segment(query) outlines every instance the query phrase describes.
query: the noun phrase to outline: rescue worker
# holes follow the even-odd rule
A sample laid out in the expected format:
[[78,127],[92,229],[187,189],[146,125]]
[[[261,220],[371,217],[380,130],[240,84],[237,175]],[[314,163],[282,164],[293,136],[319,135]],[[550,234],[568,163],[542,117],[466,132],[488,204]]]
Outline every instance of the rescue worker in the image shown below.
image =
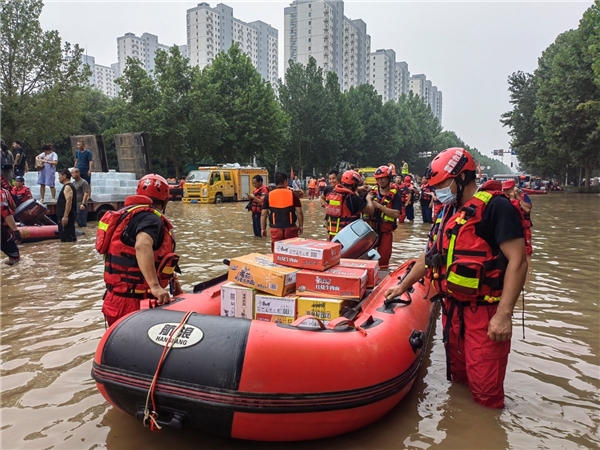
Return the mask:
[[390,169],[391,173],[393,177],[397,176],[396,167],[392,162],[388,162],[388,165]]
[[352,170],[348,170],[341,176],[341,183],[336,185],[332,191],[327,195],[325,209],[328,234],[328,240],[331,241],[339,231],[349,224],[361,218],[363,212],[368,215],[373,214],[374,210],[372,203],[368,206],[365,199],[361,198],[357,193],[357,189],[361,182],[361,178],[358,173]]
[[266,229],[267,217],[269,218],[271,241],[271,251],[273,251],[275,242],[286,239],[297,237],[302,234],[303,228],[303,213],[300,198],[292,190],[288,188],[288,181],[287,174],[278,171],[275,175],[275,181],[276,187],[264,197],[261,215],[261,235],[266,238]]
[[312,177],[310,177],[308,184],[308,192],[309,200],[313,200],[316,196],[317,182],[316,178]]
[[333,170],[328,173],[328,186],[326,186],[322,194],[320,199],[322,208],[326,206],[326,196],[331,193],[337,184],[339,184],[339,173],[337,170]]
[[392,177],[391,172],[388,166],[380,166],[374,174],[377,184],[366,196],[367,205],[366,210],[374,213],[365,215],[364,218],[377,233],[379,237],[377,249],[380,256],[379,263],[381,268],[385,268],[389,267],[389,263],[392,252],[393,232],[397,227],[396,219],[400,216],[402,209],[402,204],[400,196],[395,188],[391,184]]
[[15,177],[15,184],[12,188],[11,193],[12,198],[14,202],[17,207],[29,199],[33,199],[33,195],[28,187],[24,185],[25,180],[23,176],[19,175]]
[[261,228],[261,215],[264,198],[269,192],[268,187],[263,185],[263,179],[261,175],[255,175],[252,179],[254,190],[252,194],[248,194],[248,198],[250,199],[250,210],[252,214],[253,232],[256,237],[262,237]]
[[104,297],[102,311],[109,326],[123,316],[140,309],[140,300],[154,298],[157,306],[170,303],[170,296],[167,288],[171,282],[174,296],[181,294],[182,290],[174,274],[179,258],[175,253],[175,241],[171,224],[164,214],[169,198],[169,187],[167,182],[162,176],[155,174],[147,174],[138,181],[137,194],[126,198],[126,207],[116,212],[110,211],[103,216],[99,223],[96,241],[96,249],[105,256],[104,280],[107,288]]
[[21,236],[14,218],[14,212],[16,208],[9,191],[4,188],[0,188],[0,212],[1,216],[0,231],[0,249],[9,257],[4,263],[8,265],[15,265],[20,259],[20,253],[16,242],[21,241]]
[[529,269],[531,269],[532,247],[532,234],[531,229],[532,225],[531,218],[532,202],[527,194],[522,195],[516,185],[514,180],[507,180],[502,182],[502,188],[506,196],[510,199],[512,203],[520,209],[522,213],[522,222],[524,229],[526,255]]
[[410,176],[404,177],[404,182],[406,194],[405,206],[406,218],[409,222],[413,222],[415,217],[414,212],[414,203],[419,194],[418,189],[414,185]]
[[423,223],[433,223],[433,218],[432,214],[433,210],[433,201],[434,189],[428,184],[428,180],[426,176],[423,176],[421,180],[421,193],[419,201],[420,202],[422,215]]
[[448,380],[468,384],[476,402],[487,407],[500,408],[504,406],[504,382],[512,332],[512,315],[514,306],[523,287],[527,269],[523,231],[519,213],[502,192],[500,182],[490,180],[478,190],[476,182],[476,165],[471,155],[463,148],[448,148],[433,159],[428,170],[429,183],[435,187],[438,200],[445,205],[430,234],[427,248],[401,283],[385,292],[386,299],[399,297],[421,278],[428,277],[443,300],[443,340],[446,350]]
[[401,174],[404,178],[405,177],[408,175],[409,175],[409,167],[407,161],[404,159],[402,159],[402,163]]
[[319,197],[321,197],[324,193],[326,186],[327,188],[327,182],[326,184],[325,178],[320,178],[318,184],[319,193]]

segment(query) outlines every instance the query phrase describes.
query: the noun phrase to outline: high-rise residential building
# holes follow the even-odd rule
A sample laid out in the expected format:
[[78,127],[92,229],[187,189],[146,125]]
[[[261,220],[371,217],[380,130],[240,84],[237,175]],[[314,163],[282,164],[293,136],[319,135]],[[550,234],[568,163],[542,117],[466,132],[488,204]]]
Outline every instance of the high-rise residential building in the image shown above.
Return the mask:
[[441,125],[442,122],[442,92],[438,90],[436,86],[433,86],[431,81],[427,79],[424,74],[418,74],[410,77],[409,84],[409,89],[415,94],[421,97],[426,104],[430,106],[435,117],[437,117]]
[[371,45],[371,39],[367,32],[366,23],[360,19],[353,20],[344,16],[344,2],[340,0],[294,0],[284,11],[284,55],[286,67],[290,61],[306,65],[311,57],[315,59],[318,66],[326,72],[335,72],[338,76],[339,83],[343,90],[368,82],[369,65],[367,63]]
[[367,71],[369,67],[367,62],[370,52],[370,37],[366,31],[367,25],[362,19],[351,20],[344,16],[344,26],[343,37],[344,41],[343,54],[343,82],[340,80],[343,90],[346,91],[351,87],[355,87],[361,84],[365,84],[368,79]]
[[397,99],[396,88],[396,54],[394,50],[390,49],[379,49],[370,54],[369,61],[370,68],[369,71],[370,77],[369,82],[382,97],[383,104],[388,101]]
[[158,36],[148,33],[144,33],[138,38],[134,33],[129,33],[117,38],[119,71],[118,76],[122,75],[125,68],[128,57],[136,58],[141,61],[143,68],[149,73],[153,73],[155,66],[155,62],[156,52],[160,49],[168,51],[169,47],[158,42]]
[[183,44],[178,46],[180,52],[183,57],[188,58],[188,49],[187,44]]
[[408,69],[408,64],[403,61],[401,62],[396,62],[395,78],[396,100],[398,100],[401,95],[407,95],[409,91],[409,85],[410,73]]
[[95,57],[87,55],[81,55],[81,67],[88,66],[91,71],[91,74],[88,80],[89,84],[103,92],[106,95],[112,98],[116,97],[118,92],[117,90],[117,86],[114,82],[115,76],[114,68],[101,65],[95,63]]
[[203,68],[210,64],[219,51],[227,51],[234,43],[238,44],[242,52],[249,56],[254,66],[264,79],[274,84],[278,79],[278,31],[271,26],[261,21],[247,23],[233,17],[233,9],[225,4],[219,4],[213,8],[207,3],[203,2],[192,8],[187,10],[187,39],[188,55],[191,65]]

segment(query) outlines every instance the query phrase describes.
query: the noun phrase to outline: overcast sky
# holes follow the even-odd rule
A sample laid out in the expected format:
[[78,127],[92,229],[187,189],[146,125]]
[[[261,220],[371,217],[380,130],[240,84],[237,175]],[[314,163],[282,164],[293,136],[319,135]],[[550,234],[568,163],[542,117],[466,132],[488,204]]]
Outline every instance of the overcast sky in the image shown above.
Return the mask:
[[[590,0],[561,2],[497,2],[485,1],[475,2],[425,1],[413,2],[345,1],[344,8],[346,17],[365,20],[371,39],[371,49],[394,49],[399,61],[406,61],[411,74],[425,74],[443,93],[443,128],[454,132],[469,145],[490,156],[493,149],[508,149],[510,137],[499,121],[500,115],[510,109],[506,78],[515,71],[531,72],[536,69],[538,58],[560,33],[577,27],[583,13],[594,3]],[[44,30],[57,29],[64,41],[80,44],[99,64],[108,66],[117,61],[117,37],[131,31],[138,36],[145,32],[157,35],[162,45],[186,44],[186,10],[202,2],[164,1],[66,1],[46,0],[40,21]],[[283,44],[283,11],[292,1],[226,1],[209,3],[213,8],[218,3],[225,3],[233,8],[234,17],[245,22],[262,20],[279,30],[279,77],[284,77]]]

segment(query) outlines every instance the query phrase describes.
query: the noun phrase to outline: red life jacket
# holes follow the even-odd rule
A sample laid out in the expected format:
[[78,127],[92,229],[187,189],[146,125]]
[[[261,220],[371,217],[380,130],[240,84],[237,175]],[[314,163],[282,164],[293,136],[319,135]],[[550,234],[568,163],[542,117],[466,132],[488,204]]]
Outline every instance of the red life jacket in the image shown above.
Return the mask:
[[329,234],[334,236],[343,228],[361,217],[361,211],[354,212],[349,209],[348,204],[348,199],[355,194],[352,190],[346,188],[338,184],[334,188],[326,197],[326,201],[325,210]]
[[432,198],[431,193],[431,187],[427,184],[426,184],[421,187],[421,200],[428,203],[430,202]]
[[144,212],[152,212],[160,217],[163,225],[163,240],[161,245],[154,253],[154,260],[160,285],[165,288],[173,276],[179,258],[175,253],[175,241],[172,231],[172,225],[166,217],[152,206],[152,200],[144,196],[132,196],[134,201],[144,202],[132,205],[132,200],[126,201],[126,207],[116,211],[109,211],[104,215],[99,223],[96,244],[96,248],[106,248],[104,278],[108,290],[120,296],[139,299],[148,298],[149,287],[137,263],[135,247],[127,245],[122,240],[125,231],[132,218],[137,214]]
[[320,189],[324,189],[326,186],[327,185],[325,181],[320,181],[318,184],[318,185]]
[[4,188],[0,188],[0,205],[2,225],[5,225],[5,218],[10,215],[13,215],[16,208],[15,204],[11,195],[10,194],[9,190]]
[[475,227],[482,219],[484,211],[492,197],[505,196],[498,181],[489,181],[483,185],[474,196],[455,212],[449,207],[443,217],[439,218],[432,229],[425,260],[429,276],[438,291],[458,301],[474,303],[482,301],[491,304],[500,300],[507,261],[500,250],[493,250],[487,242],[476,234]]
[[260,213],[262,210],[262,206],[264,198],[265,195],[269,193],[268,187],[264,186],[264,185],[254,190],[253,194],[256,198],[260,199],[260,203],[258,203],[253,200],[251,204],[251,212],[255,213]]

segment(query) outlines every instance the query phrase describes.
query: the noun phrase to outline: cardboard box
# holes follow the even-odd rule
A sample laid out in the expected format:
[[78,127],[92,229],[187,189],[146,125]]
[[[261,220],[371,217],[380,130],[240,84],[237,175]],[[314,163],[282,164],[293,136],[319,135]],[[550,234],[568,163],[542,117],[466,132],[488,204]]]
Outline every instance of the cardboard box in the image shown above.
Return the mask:
[[257,313],[255,319],[261,321],[273,322],[275,323],[290,324],[294,322],[295,318],[291,317],[272,315],[271,314]]
[[[297,301],[298,303],[298,318],[299,318],[305,315],[312,315],[320,319],[326,325],[332,320],[338,317],[340,317],[341,311],[345,301],[340,299],[335,299],[312,297],[299,297]],[[309,319],[302,323],[302,326],[319,327],[317,320]]]
[[349,259],[345,259],[343,257],[337,267],[345,267],[365,269],[367,270],[367,288],[372,288],[376,286],[379,281],[379,272],[380,268],[378,260],[369,260]]
[[255,298],[255,313],[254,317],[256,318],[258,314],[265,314],[282,316],[296,318],[297,308],[297,296],[288,296],[286,297],[257,294]]
[[255,289],[240,285],[236,283],[231,282],[224,284],[221,288],[221,316],[236,317],[250,319],[252,319],[254,311],[254,299],[256,291]]
[[306,270],[302,270],[297,274],[296,295],[301,296],[315,295],[318,297],[323,297],[343,299],[360,299],[366,292],[367,269],[341,267],[337,266],[323,272],[319,272]]
[[296,276],[298,269],[287,267],[274,263],[271,255],[265,255],[257,253],[251,254],[231,259],[229,267],[228,280],[249,287],[275,295],[282,296],[291,293],[295,291]]
[[338,264],[340,258],[342,246],[338,243],[309,239],[294,238],[276,242],[274,246],[273,258],[275,262],[286,266],[314,270],[323,271]]

